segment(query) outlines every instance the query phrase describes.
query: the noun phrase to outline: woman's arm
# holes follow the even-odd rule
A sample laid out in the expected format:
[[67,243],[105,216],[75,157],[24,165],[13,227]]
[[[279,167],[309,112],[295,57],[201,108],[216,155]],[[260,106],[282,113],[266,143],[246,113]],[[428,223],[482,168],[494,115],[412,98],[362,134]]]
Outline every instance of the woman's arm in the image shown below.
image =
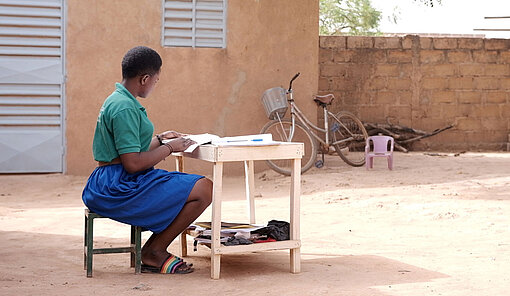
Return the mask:
[[[132,174],[141,171],[148,169],[152,167],[156,164],[163,160],[170,155],[170,147],[163,145],[155,149],[145,152],[136,152],[121,154],[120,156],[121,162],[127,172]],[[152,141],[151,144],[152,147]]]
[[[120,156],[121,162],[123,166],[128,173],[134,173],[148,169],[152,167],[158,163],[163,160],[173,152],[179,152],[183,151],[192,144],[194,143],[193,141],[188,139],[182,138],[177,138],[165,144],[148,151],[144,152],[136,152],[121,154]],[[151,142],[151,148],[154,143],[154,139],[153,138]],[[156,137],[157,146],[159,142]]]
[[157,137],[158,136],[156,136],[152,138],[151,141],[149,148],[149,151],[151,151],[160,146],[161,146],[161,145]]

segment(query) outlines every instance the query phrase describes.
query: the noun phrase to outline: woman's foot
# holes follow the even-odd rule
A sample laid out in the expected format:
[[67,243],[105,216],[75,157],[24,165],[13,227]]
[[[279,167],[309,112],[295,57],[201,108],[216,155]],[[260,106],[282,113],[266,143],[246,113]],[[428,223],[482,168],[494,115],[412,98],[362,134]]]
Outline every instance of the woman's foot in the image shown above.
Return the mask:
[[189,273],[193,271],[192,264],[188,264],[178,257],[167,252],[153,252],[145,250],[142,250],[142,272],[165,273]]
[[160,267],[156,267],[142,264],[141,271],[145,273],[153,273],[174,274],[185,274],[193,272],[195,270],[191,266],[186,264],[182,259],[174,255],[170,254]]

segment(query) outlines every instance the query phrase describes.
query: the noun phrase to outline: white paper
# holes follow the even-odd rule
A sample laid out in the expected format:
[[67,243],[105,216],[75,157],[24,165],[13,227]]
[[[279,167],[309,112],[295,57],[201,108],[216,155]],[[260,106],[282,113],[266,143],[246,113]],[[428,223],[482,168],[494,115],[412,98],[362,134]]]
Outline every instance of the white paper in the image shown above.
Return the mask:
[[256,146],[277,145],[280,143],[272,140],[272,134],[257,134],[255,135],[247,135],[231,137],[224,137],[212,140],[212,144],[220,146]]
[[[203,244],[208,244],[212,243],[211,239],[195,237],[194,240],[198,241],[198,243]],[[220,242],[227,242],[229,237],[221,237],[220,240]]]

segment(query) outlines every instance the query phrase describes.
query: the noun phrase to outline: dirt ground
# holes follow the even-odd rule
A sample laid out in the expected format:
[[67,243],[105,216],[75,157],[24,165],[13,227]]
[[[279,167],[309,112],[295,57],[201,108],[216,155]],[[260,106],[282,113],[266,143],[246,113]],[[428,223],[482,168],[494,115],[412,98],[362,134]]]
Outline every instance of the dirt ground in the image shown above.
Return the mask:
[[[505,296],[510,291],[510,153],[464,153],[456,156],[451,153],[426,154],[416,152],[407,154],[396,153],[394,171],[388,171],[383,159],[376,159],[374,171],[350,167],[335,156],[327,156],[325,168],[312,170],[302,176],[301,218],[302,258],[302,273],[290,274],[288,251],[281,251],[228,255],[222,255],[220,280],[210,280],[209,248],[202,246],[194,253],[188,239],[190,256],[186,259],[195,264],[196,272],[186,275],[135,274],[129,266],[129,254],[96,255],[94,259],[94,278],[86,278],[83,266],[83,208],[80,194],[87,178],[54,174],[18,175],[0,175],[0,295],[7,295],[298,295],[392,295]],[[290,179],[269,171],[256,174],[256,204],[257,223],[263,224],[272,219],[288,220],[288,194]],[[246,222],[243,177],[228,177],[224,184],[223,221]],[[129,227],[115,222],[96,222],[95,239],[97,246],[123,245],[128,242]],[[198,220],[210,220],[210,208]],[[169,248],[171,252],[178,252],[177,240]]]

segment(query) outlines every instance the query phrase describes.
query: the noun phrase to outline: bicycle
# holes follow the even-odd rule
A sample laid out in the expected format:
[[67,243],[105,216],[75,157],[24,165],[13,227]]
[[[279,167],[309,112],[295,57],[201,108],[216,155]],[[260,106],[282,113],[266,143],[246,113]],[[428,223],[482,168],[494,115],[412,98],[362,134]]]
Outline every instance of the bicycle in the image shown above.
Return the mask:
[[[267,115],[271,121],[265,124],[260,133],[271,133],[274,141],[295,142],[304,142],[304,155],[301,163],[302,165],[301,173],[305,172],[311,168],[314,163],[319,169],[324,163],[324,153],[329,151],[329,147],[333,146],[336,152],[343,161],[352,166],[359,167],[365,164],[364,148],[368,135],[361,121],[352,113],[344,111],[334,114],[327,109],[334,99],[334,95],[314,96],[314,100],[319,107],[323,108],[324,120],[324,129],[315,125],[300,111],[293,98],[292,82],[301,74],[297,73],[290,81],[288,89],[277,87],[266,90],[263,95],[262,100]],[[290,175],[291,162],[287,160],[267,160],[268,167],[284,175]],[[322,156],[322,160],[315,161],[319,152],[318,143],[320,143]],[[290,119],[283,119],[288,108],[290,104]],[[324,139],[318,136],[318,132],[323,133]]]

